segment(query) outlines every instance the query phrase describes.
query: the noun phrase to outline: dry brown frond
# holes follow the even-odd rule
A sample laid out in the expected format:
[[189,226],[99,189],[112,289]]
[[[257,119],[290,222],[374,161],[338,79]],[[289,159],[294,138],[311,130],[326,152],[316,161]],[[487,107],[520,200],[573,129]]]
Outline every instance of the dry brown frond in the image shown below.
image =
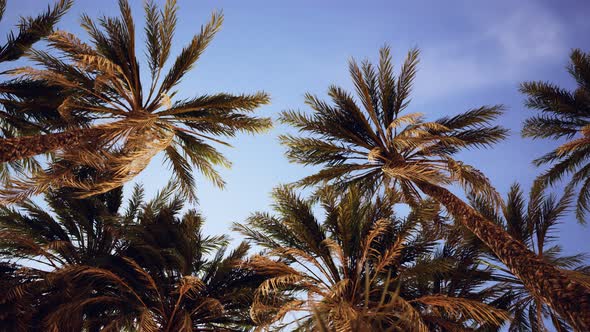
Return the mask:
[[498,309],[484,303],[464,298],[450,297],[442,295],[432,295],[430,296],[425,296],[414,300],[411,302],[418,302],[430,306],[432,311],[440,315],[445,314],[452,315],[458,318],[462,317],[467,320],[472,319],[481,324],[492,324],[496,326],[500,326],[505,321],[511,318],[509,314],[506,311]]

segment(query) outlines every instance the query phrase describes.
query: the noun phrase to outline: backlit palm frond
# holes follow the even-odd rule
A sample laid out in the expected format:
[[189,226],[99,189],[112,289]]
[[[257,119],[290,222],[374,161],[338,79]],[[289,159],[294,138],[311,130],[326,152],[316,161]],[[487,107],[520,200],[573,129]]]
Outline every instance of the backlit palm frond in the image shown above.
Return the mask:
[[215,35],[221,28],[223,21],[223,17],[222,13],[213,12],[211,16],[209,23],[202,27],[200,33],[194,36],[190,43],[184,48],[174,62],[169,72],[164,77],[159,93],[166,93],[177,84],[178,84],[184,75],[189,71],[211,41]]
[[[36,17],[28,17],[22,18],[19,25],[19,29],[17,33],[11,32],[8,36],[7,41],[4,45],[0,46],[0,62],[17,60],[20,57],[36,42],[49,35],[52,31],[54,26],[73,4],[73,1],[67,0],[59,0],[53,7],[49,7],[46,12]],[[3,1],[3,7],[4,9],[7,1]]]
[[465,317],[469,319],[472,319],[481,324],[485,324],[489,323],[495,325],[500,325],[505,321],[510,319],[510,315],[505,311],[499,310],[490,306],[477,301],[466,299],[441,296],[424,296],[413,301],[432,307],[431,310],[437,315],[443,316],[446,314],[458,317]]
[[589,154],[588,127],[588,114],[590,114],[590,103],[588,77],[590,70],[589,54],[577,49],[572,51],[568,68],[569,74],[575,79],[577,86],[575,90],[569,91],[549,82],[526,82],[521,85],[521,92],[527,96],[526,107],[542,112],[527,119],[523,124],[522,135],[526,137],[559,139],[566,138],[567,142],[534,161],[538,165],[548,163],[551,167],[539,177],[539,181],[549,184],[553,184],[564,178],[572,176],[569,186],[579,189],[577,201],[576,216],[579,222],[584,222],[588,209],[588,198],[590,190],[588,175],[587,159]]

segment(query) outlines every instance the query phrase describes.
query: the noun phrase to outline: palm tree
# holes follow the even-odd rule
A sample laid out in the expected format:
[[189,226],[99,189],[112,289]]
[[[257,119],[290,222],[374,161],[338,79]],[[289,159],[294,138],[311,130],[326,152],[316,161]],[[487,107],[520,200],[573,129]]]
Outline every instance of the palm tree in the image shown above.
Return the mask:
[[590,209],[589,199],[590,195],[590,165],[586,162],[590,152],[590,117],[590,55],[576,48],[570,55],[570,63],[567,69],[570,75],[575,79],[577,86],[575,90],[569,91],[548,82],[526,82],[521,85],[520,91],[527,96],[526,107],[541,111],[541,114],[532,117],[523,122],[522,137],[562,139],[566,138],[566,142],[557,148],[535,160],[534,164],[538,166],[550,163],[551,167],[538,178],[543,184],[554,184],[568,175],[572,175],[569,185],[573,187],[579,186],[576,209],[576,216],[579,222],[585,223],[585,215]]
[[[72,289],[72,285],[65,277],[73,266],[101,266],[116,265],[120,260],[121,240],[117,233],[118,211],[122,198],[122,189],[117,189],[85,200],[73,199],[71,189],[63,189],[48,192],[45,197],[51,213],[47,209],[29,201],[21,202],[18,210],[5,207],[0,207],[0,256],[3,264],[13,263],[12,267],[4,271],[2,280],[14,280],[3,286],[0,301],[8,307],[20,308],[0,321],[0,325],[8,331],[46,331],[43,320],[55,307],[79,297],[85,297],[93,293],[94,289],[79,287]],[[62,331],[81,331],[83,324],[81,318],[72,313],[68,325],[63,327]]]
[[[82,15],[82,26],[90,36],[91,44],[86,44],[71,33],[57,31],[48,37],[49,47],[57,53],[33,50],[27,56],[41,67],[25,67],[12,70],[11,74],[45,83],[67,92],[67,96],[58,108],[63,121],[70,126],[67,130],[48,134],[7,138],[0,141],[0,161],[9,162],[49,152],[54,152],[54,159],[46,171],[35,174],[32,178],[13,181],[1,194],[5,201],[17,201],[31,195],[40,193],[50,187],[66,186],[81,189],[81,196],[87,196],[107,191],[121,185],[142,171],[156,154],[163,152],[181,188],[190,199],[194,198],[193,166],[220,187],[225,184],[213,166],[231,164],[210,143],[227,144],[214,136],[232,137],[239,132],[256,133],[271,127],[270,119],[248,115],[255,109],[269,102],[269,96],[262,92],[250,95],[213,94],[172,101],[178,92],[175,88],[188,71],[192,68],[221,26],[224,17],[219,13],[213,13],[211,19],[181,52],[166,72],[164,68],[169,58],[177,19],[177,9],[175,0],[168,0],[161,11],[151,0],[145,3],[147,56],[150,79],[142,83],[140,66],[136,54],[135,27],[128,1],[119,0],[120,17],[103,17],[96,22],[86,15]],[[104,176],[81,183],[75,176],[75,169],[80,166],[103,170]],[[81,116],[91,120],[81,127],[75,119]]]
[[[203,218],[196,212],[191,210],[179,216],[184,201],[174,191],[175,184],[170,184],[154,200],[145,203],[142,188],[136,187],[126,210],[120,212],[121,200],[121,189],[83,199],[75,199],[72,189],[61,189],[46,195],[51,214],[27,201],[17,210],[4,207],[0,216],[0,252],[5,272],[0,305],[12,308],[25,308],[16,316],[5,316],[0,322],[0,326],[22,326],[22,331],[119,331],[123,328],[158,331],[239,331],[254,325],[248,314],[255,290],[265,278],[241,266],[239,262],[246,259],[248,248],[245,242],[227,254],[227,238],[223,236],[205,236],[202,232]],[[11,262],[19,263],[12,267]]]
[[[583,254],[571,255],[563,255],[561,246],[553,243],[558,239],[555,235],[557,225],[566,217],[572,200],[571,191],[567,191],[559,200],[554,194],[546,194],[542,185],[538,181],[531,189],[527,203],[520,185],[514,184],[509,191],[505,206],[499,215],[482,197],[471,196],[470,200],[473,206],[483,215],[501,225],[511,236],[524,244],[541,259],[556,267],[573,279],[590,286],[590,267],[583,264],[587,256]],[[510,300],[511,305],[510,310],[514,315],[509,330],[514,331],[532,330],[537,331],[547,331],[545,324],[546,318],[552,322],[555,331],[571,331],[571,327],[567,325],[551,307],[547,306],[537,294],[528,291],[521,281],[513,276],[510,271],[492,262],[492,264],[502,274],[496,279],[502,282],[507,288],[506,298]],[[492,259],[497,260],[493,253],[488,252]]]
[[498,225],[488,220],[444,187],[457,182],[467,189],[483,195],[500,206],[501,199],[484,175],[473,167],[452,158],[461,149],[489,146],[506,136],[506,130],[489,124],[501,113],[501,106],[482,107],[427,123],[418,113],[401,114],[409,105],[409,97],[418,62],[418,50],[410,51],[398,75],[394,77],[389,47],[380,51],[380,61],[377,69],[367,61],[360,66],[351,60],[350,70],[362,107],[358,105],[354,97],[337,86],[331,86],[328,92],[334,104],[326,103],[314,95],[306,94],[306,103],[314,110],[311,115],[295,111],[282,112],[282,122],[292,125],[311,136],[284,135],[281,139],[288,148],[287,155],[291,161],[309,165],[324,165],[322,170],[301,180],[299,185],[311,185],[326,181],[342,187],[354,183],[373,190],[384,187],[394,188],[402,194],[406,202],[413,204],[419,200],[421,192],[437,200],[461,223],[483,241],[523,283],[572,324],[583,330],[590,329],[590,290],[542,260]]
[[39,277],[22,269],[18,264],[0,261],[0,290],[4,294],[0,300],[0,331],[6,332],[13,331],[17,332],[34,331],[31,327],[34,316],[35,297],[28,294],[24,294],[19,296],[8,294],[9,290],[16,290],[22,284],[35,282],[33,281]]
[[[0,137],[9,138],[19,135],[30,134],[38,134],[43,128],[38,124],[55,124],[55,118],[59,115],[56,109],[63,100],[59,92],[45,84],[28,80],[11,80],[0,83],[0,92],[4,109],[0,109]],[[20,59],[35,43],[51,34],[60,18],[68,11],[72,4],[70,0],[61,0],[44,12],[35,17],[27,17],[20,20],[17,31],[10,32],[4,44],[0,45],[0,63],[7,63]],[[10,173],[22,174],[39,170],[40,166],[38,162],[32,158],[28,158],[0,164],[0,178],[3,182],[7,181]],[[7,0],[0,0],[0,21],[4,16]],[[34,95],[36,102],[29,102]],[[25,110],[35,108],[33,112]]]
[[[485,304],[488,299],[485,292],[476,290],[482,279],[475,273],[460,275],[458,270],[474,267],[454,255],[438,256],[434,253],[434,241],[428,238],[429,232],[420,231],[420,224],[433,212],[416,210],[405,221],[395,217],[391,208],[396,198],[390,195],[378,198],[374,203],[362,195],[359,190],[351,189],[339,198],[332,189],[322,189],[313,199],[304,199],[286,187],[278,187],[273,193],[277,215],[256,212],[243,225],[235,224],[234,228],[255,244],[262,247],[265,251],[249,260],[248,265],[257,272],[270,277],[260,286],[252,310],[255,320],[261,324],[282,328],[298,325],[300,330],[322,330],[322,322],[330,329],[341,331],[381,331],[390,330],[443,331],[471,328],[487,324],[500,325],[508,317],[505,312]],[[325,213],[325,220],[321,223],[313,216],[314,201],[319,201]],[[295,321],[283,322],[285,315],[300,311]]]

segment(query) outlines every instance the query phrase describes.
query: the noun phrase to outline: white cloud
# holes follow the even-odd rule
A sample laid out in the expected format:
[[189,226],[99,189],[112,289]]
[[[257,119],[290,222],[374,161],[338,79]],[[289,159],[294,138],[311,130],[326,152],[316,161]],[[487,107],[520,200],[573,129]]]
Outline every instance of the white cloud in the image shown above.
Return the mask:
[[469,12],[469,18],[475,21],[473,25],[475,30],[471,32],[473,38],[467,41],[451,43],[423,49],[422,59],[416,89],[417,100],[428,100],[442,96],[479,88],[512,80],[519,81],[526,78],[526,74],[532,71],[536,66],[565,58],[568,50],[565,40],[566,30],[563,23],[548,10],[535,3],[525,2],[513,2],[510,13],[493,12],[487,13],[485,8],[478,12]]
[[564,37],[565,33],[565,29],[561,22],[547,10],[541,7],[530,4],[520,7],[510,14],[502,21],[495,25],[491,26],[487,33],[491,41],[496,43],[499,47],[504,60],[513,65],[519,64],[531,58],[542,58],[560,56],[565,48]]

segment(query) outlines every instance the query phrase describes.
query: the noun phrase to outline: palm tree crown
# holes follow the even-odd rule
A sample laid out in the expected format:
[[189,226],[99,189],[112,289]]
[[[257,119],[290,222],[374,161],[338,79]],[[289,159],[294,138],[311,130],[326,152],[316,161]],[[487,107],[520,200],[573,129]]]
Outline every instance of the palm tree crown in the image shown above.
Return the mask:
[[[59,121],[59,114],[56,109],[63,101],[63,96],[57,89],[39,81],[23,79],[17,79],[0,82],[0,93],[3,107],[0,111],[0,138],[11,138],[17,136],[38,134],[46,129],[54,127],[63,127],[63,121]],[[10,32],[4,44],[0,45],[0,63],[6,63],[20,59],[38,42],[52,33],[56,24],[61,18],[72,6],[72,0],[60,0],[53,7],[49,7],[46,11],[34,17],[26,17],[21,19],[18,25],[18,30]],[[0,164],[0,180],[5,184],[9,179],[11,174],[26,174],[40,170],[40,165],[33,157]],[[4,18],[7,0],[0,0],[0,20]]]
[[[57,31],[48,37],[49,45],[56,54],[38,50],[31,51],[29,57],[41,67],[26,67],[12,70],[12,74],[43,82],[67,91],[67,97],[58,108],[63,121],[71,124],[70,129],[62,132],[45,135],[19,137],[3,140],[0,153],[5,161],[16,160],[42,153],[55,152],[54,160],[47,171],[36,174],[30,179],[15,181],[2,193],[5,200],[17,200],[53,186],[67,186],[81,189],[83,196],[104,192],[121,185],[142,171],[156,154],[163,152],[181,188],[189,198],[194,198],[194,179],[192,173],[193,166],[219,186],[225,185],[213,166],[218,165],[229,166],[229,162],[209,143],[213,142],[227,144],[213,136],[233,136],[240,131],[254,133],[270,128],[270,119],[250,116],[249,112],[270,100],[263,91],[252,95],[232,95],[223,93],[173,100],[177,93],[175,89],[185,75],[194,65],[221,27],[223,16],[219,13],[213,13],[210,20],[173,61],[168,71],[163,70],[170,55],[177,18],[177,9],[175,0],[168,0],[161,11],[151,0],[145,3],[147,52],[150,77],[146,84],[140,75],[140,66],[136,53],[135,26],[128,1],[119,0],[120,17],[103,17],[96,22],[86,15],[82,15],[82,27],[89,33],[91,44],[85,43],[69,32]],[[103,171],[98,178],[82,182],[74,176],[75,169],[80,166],[93,168]],[[80,128],[78,117],[90,118],[90,123]]]
[[501,113],[502,106],[481,107],[452,117],[443,118],[433,122],[426,122],[420,113],[401,114],[409,105],[409,97],[416,72],[419,52],[415,50],[410,51],[398,75],[394,76],[389,47],[380,50],[380,60],[377,70],[370,62],[363,62],[360,67],[353,59],[350,64],[350,72],[361,106],[357,104],[353,96],[336,86],[331,86],[328,93],[332,100],[332,105],[310,94],[306,94],[306,104],[314,110],[312,115],[294,111],[282,112],[281,120],[311,135],[307,137],[282,136],[281,140],[288,148],[287,157],[297,163],[325,166],[322,170],[300,181],[303,186],[331,180],[344,184],[359,182],[370,189],[383,183],[398,187],[408,202],[419,201],[419,196],[414,182],[427,182],[439,185],[457,181],[473,189],[486,192],[492,198],[495,193],[484,176],[474,168],[455,160],[451,157],[464,148],[488,146],[506,137],[506,130],[488,124]]
[[[365,197],[356,189],[349,190],[340,197],[331,189],[322,189],[314,199],[303,199],[288,188],[280,187],[274,191],[276,216],[265,213],[255,213],[243,225],[237,224],[233,227],[266,251],[247,262],[252,269],[270,277],[260,287],[252,310],[254,318],[261,324],[269,324],[278,328],[297,325],[303,330],[322,330],[322,321],[330,330],[345,331],[442,331],[481,326],[481,324],[500,325],[507,316],[504,312],[484,303],[494,294],[480,287],[490,274],[459,256],[460,249],[453,253],[450,245],[443,253],[436,254],[433,233],[427,231],[419,224],[430,222],[438,213],[431,203],[428,209],[414,210],[406,220],[393,216],[392,203],[397,201],[395,196],[378,197],[374,203]],[[325,212],[325,219],[320,223],[313,214],[314,201],[319,201]],[[286,314],[300,312],[295,321],[281,322]]]
[[180,216],[184,201],[174,190],[176,184],[170,184],[151,201],[144,201],[142,187],[136,187],[126,209],[122,211],[122,192],[120,188],[85,199],[76,199],[72,189],[61,189],[46,196],[50,212],[28,202],[21,205],[19,210],[4,207],[0,212],[0,256],[3,260],[0,270],[2,274],[0,305],[9,314],[0,316],[0,328],[9,327],[15,331],[119,331],[123,329],[154,331],[191,331],[200,330],[237,331],[249,328],[254,325],[249,313],[255,290],[266,278],[242,266],[240,262],[246,259],[249,246],[243,243],[228,252],[226,236],[205,236],[202,231],[203,219],[196,211],[190,210]]
[[541,111],[541,113],[526,120],[523,125],[522,133],[524,137],[562,139],[566,137],[567,141],[557,148],[534,161],[535,165],[551,164],[551,168],[539,177],[539,180],[546,184],[554,184],[568,175],[572,175],[569,185],[573,187],[579,186],[576,209],[576,216],[579,222],[584,223],[586,214],[590,209],[590,166],[587,162],[590,152],[590,55],[577,49],[570,54],[570,63],[567,70],[577,83],[576,90],[568,91],[548,82],[526,82],[521,85],[521,92],[527,96],[526,107]]

